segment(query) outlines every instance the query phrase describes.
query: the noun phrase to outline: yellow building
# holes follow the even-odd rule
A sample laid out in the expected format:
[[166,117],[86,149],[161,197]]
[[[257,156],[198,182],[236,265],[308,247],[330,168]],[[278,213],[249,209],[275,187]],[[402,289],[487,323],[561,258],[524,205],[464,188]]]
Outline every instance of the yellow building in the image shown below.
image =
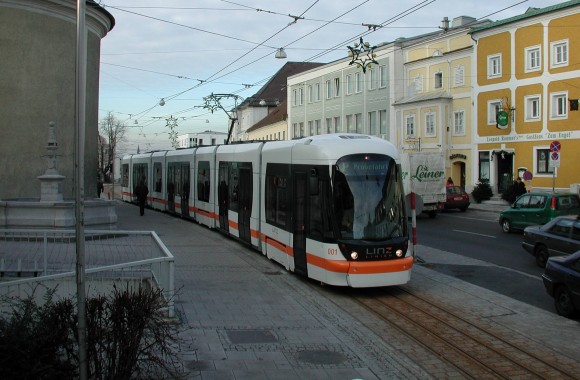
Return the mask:
[[532,179],[525,182],[528,188],[536,190],[577,191],[580,181],[580,113],[577,106],[580,93],[580,1],[575,0],[544,8],[530,8],[524,14],[475,28],[471,31],[471,36],[476,43],[474,58],[473,127],[472,171],[478,180],[488,180],[495,194],[502,194],[509,190],[515,178]]

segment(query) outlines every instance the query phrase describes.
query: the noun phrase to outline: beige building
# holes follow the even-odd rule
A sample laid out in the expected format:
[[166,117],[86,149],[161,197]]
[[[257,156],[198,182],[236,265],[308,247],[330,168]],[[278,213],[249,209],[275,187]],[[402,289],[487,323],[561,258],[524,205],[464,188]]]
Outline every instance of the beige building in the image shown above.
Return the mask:
[[[65,178],[62,191],[65,199],[71,199],[73,195],[75,144],[76,41],[76,0],[24,0],[16,1],[0,0],[0,52],[2,56],[2,69],[0,73],[0,118],[2,125],[0,129],[0,148],[2,155],[0,199],[35,198],[40,197],[40,184],[36,179],[47,169],[46,154],[49,122],[55,122],[58,145],[57,169]],[[85,176],[84,185],[87,193],[95,193],[98,169],[97,158],[100,42],[114,26],[114,18],[104,9],[92,1],[87,1],[86,14],[86,24],[88,31],[87,46],[85,156]]]
[[472,27],[489,22],[485,20],[477,22],[474,18],[463,16],[456,18],[450,23],[445,19],[440,32],[427,35],[423,40],[402,49],[404,58],[403,79],[405,83],[405,96],[396,100],[393,104],[396,116],[396,126],[400,132],[398,145],[403,152],[423,151],[428,152],[441,152],[445,155],[447,177],[451,177],[454,183],[470,190],[473,186],[475,180],[471,170],[472,154],[472,131],[471,124],[473,108],[471,102],[473,80],[472,69],[473,41],[468,33]]

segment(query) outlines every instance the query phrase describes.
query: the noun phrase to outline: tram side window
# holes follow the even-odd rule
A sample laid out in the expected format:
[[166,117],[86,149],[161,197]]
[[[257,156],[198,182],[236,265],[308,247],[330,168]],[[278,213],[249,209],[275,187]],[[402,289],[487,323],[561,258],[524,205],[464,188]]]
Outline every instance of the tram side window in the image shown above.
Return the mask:
[[[329,179],[320,177],[317,182],[318,186],[317,192],[312,189],[309,189],[309,212],[308,235],[311,238],[324,241],[333,237],[330,221],[330,192]],[[318,173],[322,173],[324,170],[318,170]]]
[[205,202],[209,202],[210,188],[210,166],[209,161],[200,161],[198,165],[197,182],[197,199]]
[[129,185],[129,165],[127,164],[123,164],[122,167],[122,181],[121,186],[126,187],[130,186]]
[[239,172],[238,163],[234,162],[229,163],[230,168],[229,173],[229,183],[228,181],[229,189],[229,209],[236,212],[238,211],[239,191]]
[[156,162],[155,164],[154,162],[154,174],[155,188],[155,192],[161,192],[162,190],[162,166],[160,162]]
[[288,200],[289,196],[288,181],[288,171],[285,165],[272,164],[267,166],[267,170],[265,192],[265,207],[266,221],[270,224],[278,226],[284,229],[287,229],[288,222]]
[[135,164],[133,167],[133,188],[135,188],[139,182],[143,179],[147,183],[148,179],[147,178],[147,164]]

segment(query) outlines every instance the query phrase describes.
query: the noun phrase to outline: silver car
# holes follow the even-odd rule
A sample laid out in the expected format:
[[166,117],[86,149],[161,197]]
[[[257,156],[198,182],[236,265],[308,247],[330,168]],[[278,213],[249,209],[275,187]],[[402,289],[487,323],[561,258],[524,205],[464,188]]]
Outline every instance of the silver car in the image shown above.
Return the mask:
[[543,225],[530,226],[525,228],[523,235],[522,246],[526,251],[535,256],[537,265],[544,268],[549,257],[554,256],[570,255],[580,249],[580,220],[579,216],[560,216]]

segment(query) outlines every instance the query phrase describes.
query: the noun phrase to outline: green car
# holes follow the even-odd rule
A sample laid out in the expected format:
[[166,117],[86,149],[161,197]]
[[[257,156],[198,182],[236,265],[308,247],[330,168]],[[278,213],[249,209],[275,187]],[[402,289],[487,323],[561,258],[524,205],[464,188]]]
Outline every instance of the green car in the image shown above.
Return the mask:
[[500,213],[499,223],[503,231],[507,233],[513,230],[522,230],[526,227],[534,225],[543,225],[558,216],[565,215],[576,215],[580,214],[580,201],[578,195],[569,193],[545,193],[533,192],[521,195],[510,207]]

